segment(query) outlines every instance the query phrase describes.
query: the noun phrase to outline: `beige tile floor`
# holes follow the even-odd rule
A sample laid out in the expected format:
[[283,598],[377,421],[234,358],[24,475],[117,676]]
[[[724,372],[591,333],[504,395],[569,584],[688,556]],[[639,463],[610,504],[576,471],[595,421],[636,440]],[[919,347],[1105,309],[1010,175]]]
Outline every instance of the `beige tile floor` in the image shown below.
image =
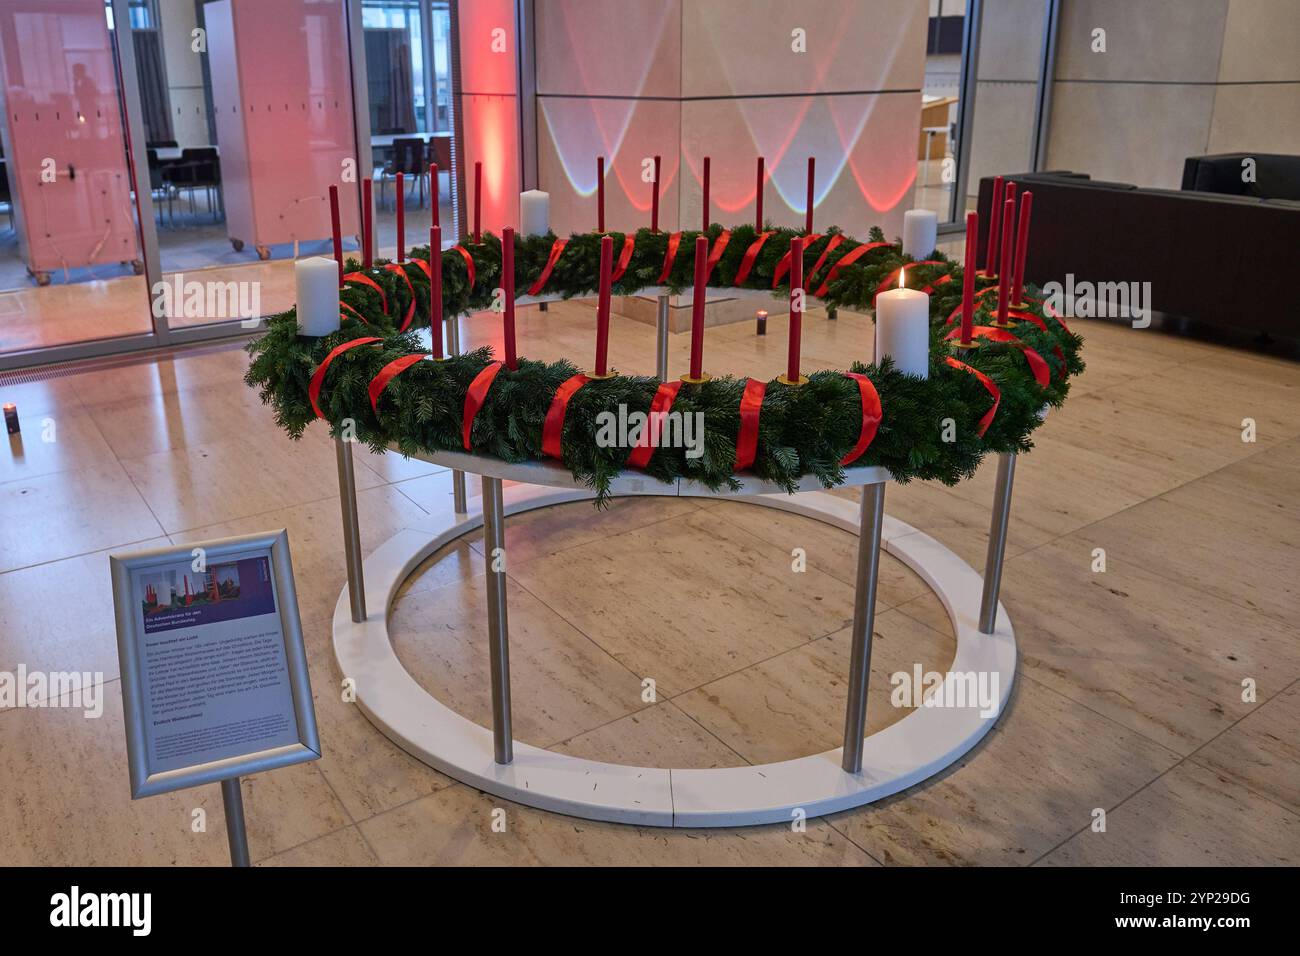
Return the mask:
[[[318,427],[291,444],[241,382],[244,354],[227,346],[0,388],[0,400],[18,404],[25,430],[0,458],[0,668],[102,671],[106,713],[96,721],[70,709],[11,708],[0,713],[0,863],[221,864],[226,857],[219,793],[214,786],[133,802],[128,797],[107,552],[285,526],[291,535],[324,758],[245,780],[252,855],[262,864],[514,864],[1277,863],[1300,863],[1300,639],[1300,365],[1163,334],[1080,321],[1090,367],[1066,407],[1049,418],[1032,453],[1020,462],[1003,597],[1017,628],[1021,659],[1010,709],[982,745],[939,777],[873,806],[792,827],[676,832],[589,823],[508,804],[452,781],[401,753],[342,697],[327,624],[344,577],[330,444]],[[805,520],[726,502],[619,500],[605,513],[577,503],[508,522],[516,729],[521,739],[568,754],[628,763],[705,767],[777,760],[835,746],[841,733],[855,539]],[[392,611],[394,647],[419,682],[474,720],[488,720],[482,549],[470,539],[430,557],[403,589]],[[884,561],[868,722],[874,731],[905,715],[888,700],[889,674],[947,666],[954,640],[937,598],[901,563]],[[361,453],[357,464],[363,546],[371,551],[405,521],[446,505],[450,476],[427,464]],[[890,486],[886,510],[936,535],[978,568],[983,564],[992,467],[962,486]],[[773,375],[784,367],[785,324],[774,317],[763,339],[747,323],[710,330],[705,356],[710,371]],[[585,359],[592,348],[593,311],[574,303],[519,315],[525,355]],[[869,319],[811,314],[804,328],[809,364],[830,368],[870,351]],[[616,318],[610,352],[622,370],[651,371],[652,329]],[[497,341],[493,316],[464,320],[467,345]],[[689,343],[672,341],[672,368],[681,368]],[[792,548],[807,552],[807,571],[792,570]],[[1256,441],[1242,442],[1242,419],[1255,419]],[[643,678],[655,679],[657,702],[642,700]],[[506,832],[491,828],[496,807],[505,808]],[[1106,811],[1106,832],[1092,830],[1098,809]],[[1093,571],[1096,549],[1105,549],[1105,571]]]

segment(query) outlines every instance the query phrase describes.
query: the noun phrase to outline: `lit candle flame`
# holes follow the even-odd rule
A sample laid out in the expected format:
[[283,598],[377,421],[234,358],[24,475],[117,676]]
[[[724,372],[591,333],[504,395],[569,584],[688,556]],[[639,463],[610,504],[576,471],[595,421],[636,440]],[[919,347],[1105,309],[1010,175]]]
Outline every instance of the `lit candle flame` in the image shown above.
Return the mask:
[[902,289],[906,288],[905,283],[905,267],[900,267],[900,271],[899,288]]

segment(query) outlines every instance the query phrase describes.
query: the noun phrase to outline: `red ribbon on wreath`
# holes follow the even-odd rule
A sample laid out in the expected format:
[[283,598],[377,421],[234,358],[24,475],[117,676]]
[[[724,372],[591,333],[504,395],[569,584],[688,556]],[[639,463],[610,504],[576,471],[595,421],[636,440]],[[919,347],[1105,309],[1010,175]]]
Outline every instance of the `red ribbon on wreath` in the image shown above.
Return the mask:
[[744,254],[735,279],[732,285],[741,286],[747,280],[755,262],[758,254],[765,243],[775,232],[767,231],[761,233],[750,245]]
[[356,282],[367,286],[371,288],[379,294],[381,298],[382,310],[386,316],[389,310],[386,295],[382,287],[372,278],[360,272],[347,273],[343,278],[345,282]]
[[666,249],[665,259],[663,268],[657,284],[662,285],[666,282],[671,274],[674,262],[682,237],[682,232],[674,232],[669,237]]
[[403,321],[398,332],[405,332],[409,327],[414,317],[416,310],[416,297],[413,285],[403,266],[397,263],[389,263],[384,266],[385,270],[399,275],[405,283],[411,298]]
[[832,268],[824,281],[814,294],[818,298],[824,297],[830,285],[838,276],[843,269],[854,263],[868,252],[874,249],[893,245],[886,241],[881,241],[864,244],[856,247],[839,259]]
[[470,253],[460,244],[453,246],[451,251],[455,251],[459,253],[465,261],[467,272],[468,284],[471,289],[474,285],[476,280],[476,273],[473,259]]
[[928,295],[932,293],[935,287],[947,284],[952,281],[952,274],[945,274],[934,282],[925,286],[921,291]]
[[622,250],[611,277],[611,282],[617,282],[624,274],[628,267],[635,248],[635,234],[626,234],[624,244]]
[[706,261],[706,275],[705,282],[707,283],[729,242],[731,235],[730,230],[723,230],[715,241]]
[[[1047,388],[1050,384],[1050,367],[1044,358],[1035,350],[1021,342],[1012,331],[989,326],[974,326],[971,331],[973,338],[981,338],[998,343],[1014,345],[1024,356],[1033,376],[1040,387]],[[945,338],[952,339],[960,336],[960,329],[953,329]]]
[[831,237],[823,251],[811,270],[807,273],[806,284],[811,285],[813,279],[821,269],[825,263],[830,253],[840,245],[844,241],[844,237],[842,233],[837,233],[831,236]]
[[[791,249],[779,260],[775,269],[771,288],[776,289],[789,272],[792,265]],[[814,234],[804,237],[804,252],[815,242],[821,238],[822,234]]]
[[544,420],[542,439],[542,451],[545,456],[562,460],[562,434],[568,404],[574,393],[590,381],[589,377],[581,372],[565,380],[556,391]]
[[471,450],[471,434],[473,423],[485,400],[492,383],[503,367],[503,362],[493,361],[483,368],[472,381],[466,393],[463,415],[463,445],[467,451]]
[[401,357],[385,365],[369,384],[368,391],[371,404],[376,416],[379,415],[377,404],[379,398],[391,380],[403,371],[426,358],[422,352]]
[[861,403],[861,425],[858,439],[854,446],[840,461],[840,465],[847,465],[862,456],[873,441],[882,418],[882,406],[879,395],[874,385],[864,373],[844,372],[845,376],[855,381],[858,387]]
[[670,410],[677,394],[683,384],[680,379],[659,384],[637,445],[632,450],[627,461],[629,467],[643,468],[648,464],[655,450],[651,443],[651,431],[658,433],[659,425],[653,423],[660,422]]
[[981,419],[978,426],[977,433],[980,437],[984,436],[992,422],[1000,404],[1000,391],[995,383],[987,375],[975,368],[952,357],[945,357],[946,364],[958,370],[964,370],[976,376],[977,380],[984,386],[993,399],[993,405]]
[[765,382],[748,377],[739,406],[740,429],[737,437],[734,470],[741,471],[751,467],[756,457],[759,420],[766,387]]
[[383,341],[378,337],[371,336],[353,339],[334,348],[324,359],[314,372],[309,383],[308,394],[311,405],[317,417],[321,420],[325,418],[318,404],[319,397],[327,370],[336,357],[357,346]]
[[528,287],[527,294],[531,296],[535,296],[540,294],[549,280],[553,270],[567,244],[568,240],[563,238],[557,238],[553,243],[546,263],[542,271],[533,284]]

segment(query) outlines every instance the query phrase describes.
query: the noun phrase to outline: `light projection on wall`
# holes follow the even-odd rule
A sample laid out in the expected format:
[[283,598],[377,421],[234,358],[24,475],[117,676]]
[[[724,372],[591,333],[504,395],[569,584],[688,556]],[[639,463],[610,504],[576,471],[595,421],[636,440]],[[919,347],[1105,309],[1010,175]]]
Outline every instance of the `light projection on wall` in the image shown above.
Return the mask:
[[[892,211],[910,195],[916,179],[915,143],[919,122],[924,20],[907,14],[889,18],[876,11],[866,32],[860,4],[830,1],[819,12],[819,46],[796,70],[777,67],[791,61],[778,50],[752,49],[753,31],[735,30],[736,3],[688,6],[667,1],[639,8],[635,31],[641,42],[610,47],[599,9],[584,0],[559,0],[547,9],[558,25],[541,37],[538,55],[564,63],[539,90],[542,187],[552,192],[555,228],[591,228],[586,219],[594,217],[597,155],[608,156],[610,226],[617,229],[648,223],[651,190],[641,177],[641,160],[657,153],[663,156],[661,186],[669,208],[685,223],[698,218],[703,157],[712,157],[711,218],[736,222],[755,206],[754,157],[766,158],[765,214],[775,223],[801,223],[806,206],[806,159],[817,157],[814,207],[831,200],[839,222],[861,217],[889,226]],[[675,89],[665,77],[664,59],[680,58]],[[679,176],[685,188],[668,195]],[[864,32],[870,36],[869,50],[860,45]],[[789,43],[777,30],[773,44]]]

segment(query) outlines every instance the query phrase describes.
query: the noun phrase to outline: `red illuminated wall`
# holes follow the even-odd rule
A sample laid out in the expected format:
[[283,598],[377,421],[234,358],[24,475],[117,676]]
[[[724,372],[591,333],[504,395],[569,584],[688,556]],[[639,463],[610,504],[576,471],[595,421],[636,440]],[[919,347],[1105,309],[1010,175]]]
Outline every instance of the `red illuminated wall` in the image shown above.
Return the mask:
[[498,233],[504,225],[518,227],[518,197],[522,175],[519,167],[517,59],[514,0],[462,0],[458,6],[458,37],[460,56],[460,89],[456,100],[462,134],[460,155],[464,172],[465,194],[461,211],[463,232],[470,229],[473,206],[473,171],[475,161],[483,162],[482,228]]
[[[635,4],[613,4],[599,0],[550,0],[537,6],[539,186],[551,193],[552,227],[559,233],[595,227],[596,155],[607,156],[607,225],[616,230],[649,224],[650,187],[640,179],[643,158],[662,154],[661,228],[696,228],[701,219],[701,158],[711,156],[711,221],[728,223],[753,219],[755,156],[765,155],[769,177],[764,190],[764,218],[781,225],[803,224],[808,155],[817,157],[815,225],[836,224],[861,235],[873,223],[896,235],[915,182],[927,7],[912,0],[825,0],[815,5],[789,0],[640,0]],[[792,30],[805,31],[806,53],[794,52]]]

